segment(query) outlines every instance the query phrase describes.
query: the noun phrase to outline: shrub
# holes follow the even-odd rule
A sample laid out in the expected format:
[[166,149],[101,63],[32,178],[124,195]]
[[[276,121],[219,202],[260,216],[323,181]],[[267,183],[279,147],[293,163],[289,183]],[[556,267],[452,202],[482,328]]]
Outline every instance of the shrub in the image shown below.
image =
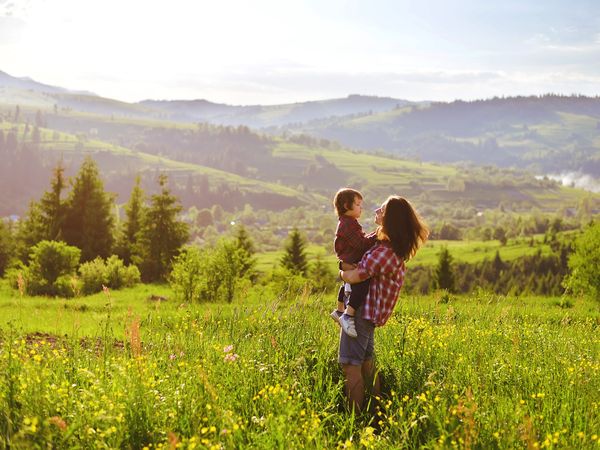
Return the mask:
[[200,293],[205,289],[204,285],[205,281],[202,276],[203,270],[203,263],[202,252],[198,247],[190,246],[184,248],[180,254],[175,258],[172,271],[170,277],[170,284],[177,297],[186,302],[200,301]]
[[61,242],[44,240],[40,242],[31,249],[29,267],[23,271],[23,276],[25,283],[27,293],[31,295],[45,295],[71,297],[74,295],[71,279],[75,276],[75,272],[81,253],[79,249]]
[[187,247],[174,259],[173,269],[169,278],[171,286],[178,297],[187,302],[196,301],[223,301],[232,302],[236,292],[250,274],[242,275],[244,267],[241,251],[232,240],[222,239],[215,246],[201,249],[196,247]]
[[140,281],[140,273],[137,267],[134,265],[125,266],[122,260],[114,254],[105,261],[99,257],[83,264],[79,268],[79,272],[82,285],[81,289],[83,294],[92,294],[101,291],[103,285],[112,289],[116,289],[133,286]]
[[105,285],[113,289],[118,289],[124,287],[130,287],[140,282],[140,272],[136,265],[125,266],[123,261],[115,255],[113,255],[106,260],[106,267],[105,271],[106,283]]
[[570,272],[563,282],[564,286],[576,294],[585,294],[600,301],[600,270],[597,269],[600,267],[600,223],[596,223],[589,226],[576,240],[574,246],[574,252],[569,256],[568,264]]
[[102,285],[106,285],[105,274],[105,265],[103,260],[100,256],[95,259],[82,264],[79,268],[80,279],[82,284],[82,293],[86,295],[98,292],[102,290]]
[[312,290],[312,284],[310,280],[298,273],[282,267],[277,267],[272,271],[270,279],[270,286],[274,295],[279,295],[281,300],[285,301],[292,300],[301,295],[307,288]]

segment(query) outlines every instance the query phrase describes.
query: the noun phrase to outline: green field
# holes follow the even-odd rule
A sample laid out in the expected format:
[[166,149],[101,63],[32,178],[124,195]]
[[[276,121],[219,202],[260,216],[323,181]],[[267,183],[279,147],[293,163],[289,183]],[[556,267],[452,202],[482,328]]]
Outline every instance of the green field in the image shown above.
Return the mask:
[[[22,297],[4,286],[0,293],[0,448],[80,447],[85,448],[361,448],[597,448],[600,419],[600,306],[583,300],[562,301],[554,298],[514,298],[482,295],[449,298],[402,296],[392,320],[376,331],[377,363],[383,377],[383,392],[379,400],[373,398],[368,412],[355,417],[345,409],[341,371],[336,362],[337,328],[326,315],[334,299],[304,295],[270,296],[257,288],[231,304],[179,304],[166,287],[146,286],[73,300]],[[150,293],[170,298],[160,303],[147,300]]]
[[[469,263],[478,263],[485,259],[492,260],[498,250],[502,261],[510,261],[523,256],[532,255],[540,251],[544,255],[551,254],[551,247],[543,242],[543,236],[537,236],[534,240],[534,245],[530,246],[527,239],[520,240],[510,239],[505,246],[496,240],[484,241],[466,241],[430,240],[420,249],[410,265],[432,266],[436,264],[441,247],[447,247],[455,261]],[[316,245],[307,245],[306,250],[308,262],[314,262],[316,256],[320,254],[329,265],[331,269],[337,272],[337,259],[333,251],[333,245],[325,247]],[[257,255],[257,268],[260,272],[267,273],[279,264],[285,250],[278,250],[261,253]]]
[[483,261],[485,259],[491,260],[495,257],[495,253],[499,252],[500,256],[503,261],[510,261],[523,256],[532,255],[540,251],[545,255],[552,253],[550,246],[543,243],[543,238],[539,235],[534,241],[534,245],[530,246],[529,241],[525,239],[521,240],[512,239],[508,240],[507,245],[502,245],[498,240],[480,241],[463,241],[431,240],[426,243],[418,252],[411,264],[417,264],[427,266],[436,265],[441,247],[447,247],[454,260],[467,263],[475,263]]

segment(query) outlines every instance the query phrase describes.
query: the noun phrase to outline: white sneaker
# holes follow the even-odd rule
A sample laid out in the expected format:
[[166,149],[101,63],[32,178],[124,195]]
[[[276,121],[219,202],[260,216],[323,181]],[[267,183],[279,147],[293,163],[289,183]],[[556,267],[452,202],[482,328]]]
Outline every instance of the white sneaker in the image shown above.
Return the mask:
[[355,338],[357,337],[357,333],[355,325],[354,317],[345,313],[340,317],[339,322],[344,333],[345,333],[350,337]]
[[336,309],[337,310],[333,310],[330,314],[330,316],[339,326],[340,322],[340,319],[343,314],[343,312],[339,311]]

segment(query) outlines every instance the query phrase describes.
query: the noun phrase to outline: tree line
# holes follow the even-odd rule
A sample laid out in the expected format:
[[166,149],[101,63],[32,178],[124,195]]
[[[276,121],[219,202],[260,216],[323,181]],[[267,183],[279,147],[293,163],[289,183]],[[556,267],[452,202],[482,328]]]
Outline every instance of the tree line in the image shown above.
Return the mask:
[[437,289],[442,289],[452,293],[468,293],[480,290],[506,295],[548,295],[559,296],[565,293],[589,295],[594,298],[600,300],[600,275],[597,269],[600,264],[600,223],[591,222],[582,233],[573,240],[565,239],[559,240],[555,234],[550,236],[552,253],[543,255],[540,249],[535,254],[523,256],[510,261],[503,261],[498,250],[493,259],[472,264],[461,262],[456,262],[446,247],[442,247],[438,256],[437,265],[433,267],[415,266],[408,269],[405,288],[408,292],[425,294]]
[[167,175],[161,174],[158,179],[159,192],[151,197],[148,202],[137,178],[129,200],[125,206],[125,220],[120,224],[114,201],[114,195],[106,192],[96,164],[90,156],[84,161],[75,177],[71,181],[65,178],[62,163],[55,167],[49,188],[38,201],[32,201],[24,218],[15,225],[2,224],[0,231],[2,246],[0,252],[0,276],[14,257],[14,264],[24,267],[31,263],[32,249],[42,242],[60,242],[79,250],[78,261],[85,263],[99,258],[104,259],[116,254],[127,265],[133,263],[139,268],[142,280],[150,282],[165,280],[170,270],[171,261],[188,238],[188,225],[178,218],[182,206],[169,189]]
[[[180,200],[169,189],[167,175],[158,176],[159,192],[148,199],[137,177],[129,199],[124,208],[124,221],[120,221],[114,202],[115,196],[105,191],[96,163],[88,156],[73,179],[66,180],[63,164],[54,167],[49,189],[36,201],[32,201],[24,218],[17,223],[0,221],[0,276],[7,275],[11,284],[23,293],[66,297],[97,292],[105,285],[112,288],[130,286],[138,282],[170,282],[175,291],[185,300],[205,301],[232,300],[237,289],[257,281],[255,246],[243,224],[237,225],[235,237],[220,237],[215,243],[202,246],[185,246],[189,239],[189,225],[182,220]],[[296,290],[304,287],[311,277],[311,289],[326,290],[335,282],[335,276],[320,257],[313,265],[308,263],[305,252],[306,238],[295,228],[288,238],[279,268],[261,282],[289,290],[293,284]],[[215,209],[216,217],[223,213]]]

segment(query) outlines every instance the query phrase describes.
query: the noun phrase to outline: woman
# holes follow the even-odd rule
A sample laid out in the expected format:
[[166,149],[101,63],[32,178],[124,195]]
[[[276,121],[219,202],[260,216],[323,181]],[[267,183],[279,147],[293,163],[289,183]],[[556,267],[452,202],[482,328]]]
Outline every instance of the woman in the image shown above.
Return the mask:
[[372,383],[374,395],[379,394],[380,388],[379,378],[375,374],[373,359],[374,355],[374,328],[385,324],[392,313],[404,280],[405,262],[414,256],[427,239],[429,231],[426,225],[406,199],[398,196],[391,196],[375,212],[375,223],[379,225],[377,232],[378,243],[365,254],[355,269],[339,272],[342,280],[349,283],[356,283],[371,278],[368,295],[361,309],[357,311],[355,322],[358,336],[354,339],[342,332],[340,336],[338,361],[342,366],[345,378],[346,393],[351,407],[358,412],[362,409],[365,391],[365,381]]

